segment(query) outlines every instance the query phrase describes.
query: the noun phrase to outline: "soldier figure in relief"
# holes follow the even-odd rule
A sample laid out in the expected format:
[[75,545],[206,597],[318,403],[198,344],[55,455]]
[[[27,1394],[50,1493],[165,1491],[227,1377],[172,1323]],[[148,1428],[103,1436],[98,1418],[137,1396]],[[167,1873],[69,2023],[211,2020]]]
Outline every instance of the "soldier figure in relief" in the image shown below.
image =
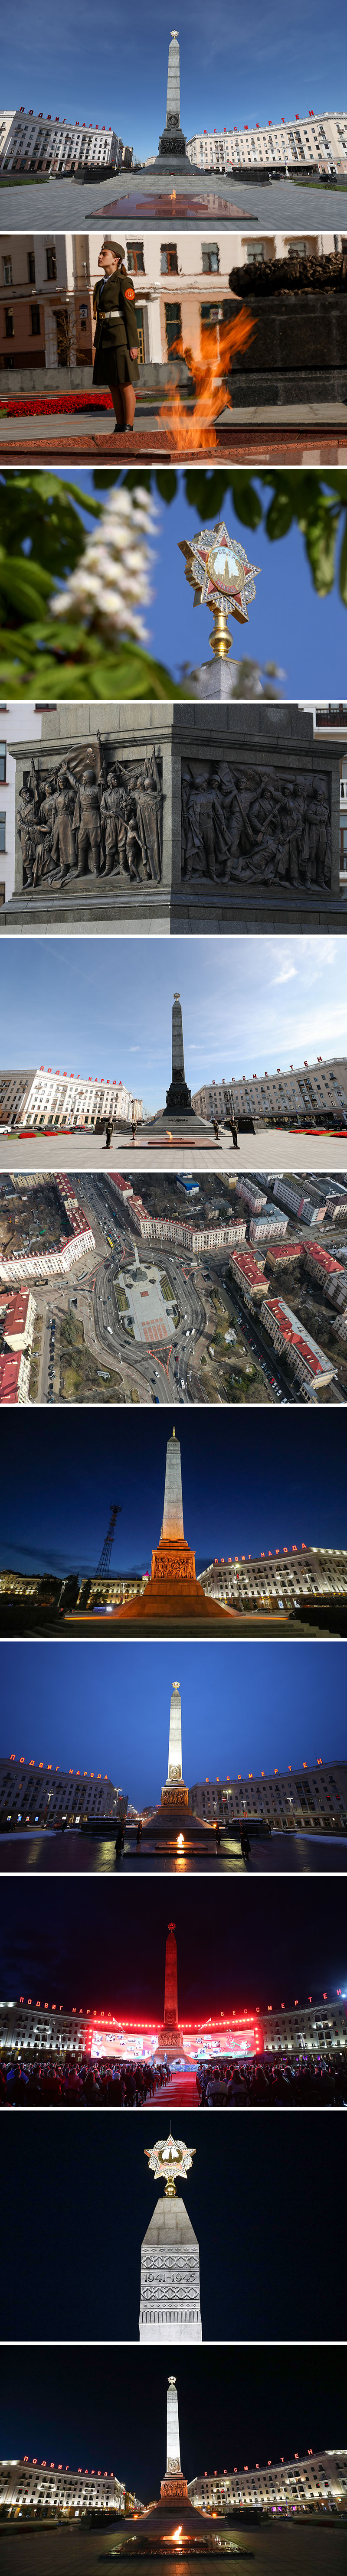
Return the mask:
[[100,852],[101,832],[100,811],[101,795],[100,782],[96,780],[95,770],[89,769],[84,772],[82,785],[78,788],[73,819],[73,828],[77,834],[78,858],[78,877],[83,876],[87,873],[98,875],[100,871]]

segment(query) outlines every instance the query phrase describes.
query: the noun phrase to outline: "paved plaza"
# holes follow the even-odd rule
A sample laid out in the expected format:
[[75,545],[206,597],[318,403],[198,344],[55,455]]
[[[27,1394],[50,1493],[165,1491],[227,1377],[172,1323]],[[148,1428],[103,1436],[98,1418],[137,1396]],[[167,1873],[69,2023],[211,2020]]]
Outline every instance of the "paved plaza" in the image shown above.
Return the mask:
[[147,1172],[184,1172],[253,1171],[265,1165],[278,1173],[295,1170],[299,1172],[322,1171],[347,1173],[347,1135],[309,1134],[267,1129],[260,1135],[242,1135],[236,1154],[229,1132],[198,1146],[189,1138],[183,1154],[181,1142],[170,1150],[165,1140],[159,1145],[142,1134],[140,1126],[135,1147],[130,1136],[113,1134],[112,1150],[105,1163],[105,1139],[90,1132],[72,1131],[70,1135],[60,1133],[13,1138],[13,1134],[0,1133],[0,1169],[48,1171],[72,1168],[77,1172],[99,1168],[110,1174],[116,1169],[145,1177]]
[[109,1838],[46,1831],[36,1834],[19,1832],[0,1836],[0,1875],[33,1872],[63,1875],[95,1874],[125,1876],[169,1875],[239,1876],[331,1874],[347,1872],[347,1836],[275,1833],[269,1839],[252,1841],[250,1858],[246,1865],[242,1859],[239,1841],[230,1835],[221,1841],[220,1850],[190,1851],[189,1856],[160,1848],[155,1858],[151,1842],[137,1849],[132,1836],[125,1837],[125,1850],[120,1862],[116,1860],[115,1845]]
[[[316,231],[342,232],[347,226],[347,190],[337,185],[294,182],[288,179],[249,183],[232,175],[229,180],[224,176],[206,188],[206,214],[201,215],[202,178],[200,174],[180,180],[178,174],[147,171],[128,172],[93,185],[66,178],[0,186],[1,229],[18,231],[81,230],[94,224],[99,228],[108,219],[120,224],[147,222],[152,231],[162,233],[163,213],[152,211],[156,193],[167,198],[166,221],[182,230],[210,230],[211,221],[221,220],[221,204],[228,225],[250,229],[259,224],[263,230]],[[184,212],[180,212],[180,196],[184,197]],[[190,212],[185,211],[189,190]]]

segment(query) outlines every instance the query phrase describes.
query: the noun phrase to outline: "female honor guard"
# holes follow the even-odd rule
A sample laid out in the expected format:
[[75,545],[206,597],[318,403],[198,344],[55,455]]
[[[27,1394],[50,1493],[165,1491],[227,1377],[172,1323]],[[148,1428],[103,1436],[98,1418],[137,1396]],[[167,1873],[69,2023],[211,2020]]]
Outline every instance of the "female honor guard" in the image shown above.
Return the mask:
[[105,271],[103,282],[96,281],[93,298],[93,305],[96,322],[94,352],[93,385],[108,384],[111,393],[115,412],[116,429],[133,429],[137,386],[139,377],[139,345],[135,311],[135,293],[133,284],[126,271],[122,246],[106,238],[101,249],[97,266]]

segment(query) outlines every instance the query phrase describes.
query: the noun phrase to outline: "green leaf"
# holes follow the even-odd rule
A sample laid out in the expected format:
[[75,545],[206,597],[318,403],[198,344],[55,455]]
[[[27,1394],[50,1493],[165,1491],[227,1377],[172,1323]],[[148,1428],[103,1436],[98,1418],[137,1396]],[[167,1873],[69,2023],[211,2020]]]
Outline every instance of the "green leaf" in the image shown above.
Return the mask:
[[285,536],[288,532],[296,515],[295,506],[288,492],[282,494],[276,491],[266,516],[266,532],[271,542]]
[[306,532],[306,549],[313,576],[315,588],[322,598],[333,588],[335,569],[336,525],[334,520],[325,518],[322,514],[308,524]]
[[[345,526],[341,549],[339,565],[339,588],[340,596],[344,604],[347,605],[347,514],[346,512]],[[346,478],[346,489],[347,487],[347,476]]]

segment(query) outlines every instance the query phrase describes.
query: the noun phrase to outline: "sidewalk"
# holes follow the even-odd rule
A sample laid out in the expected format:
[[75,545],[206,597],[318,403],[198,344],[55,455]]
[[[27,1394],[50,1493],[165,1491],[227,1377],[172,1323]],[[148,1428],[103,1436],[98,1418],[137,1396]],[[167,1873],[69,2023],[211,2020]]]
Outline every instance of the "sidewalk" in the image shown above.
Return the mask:
[[95,415],[95,423],[92,427],[90,410],[78,414],[78,427],[72,413],[26,416],[23,397],[23,416],[10,419],[0,415],[0,451],[2,464],[59,461],[69,447],[69,464],[75,460],[87,462],[111,458],[125,464],[128,460],[154,462],[162,458],[166,464],[207,464],[210,457],[244,463],[245,459],[264,465],[275,459],[277,464],[307,465],[314,458],[316,467],[335,467],[346,462],[347,438],[347,404],[312,403],[289,406],[239,407],[220,419],[214,431],[211,423],[211,447],[195,448],[190,443],[194,415],[189,410],[182,413],[182,445],[176,445],[170,429],[169,410],[167,425],[157,409],[137,405],[135,430],[116,431],[113,412]]

